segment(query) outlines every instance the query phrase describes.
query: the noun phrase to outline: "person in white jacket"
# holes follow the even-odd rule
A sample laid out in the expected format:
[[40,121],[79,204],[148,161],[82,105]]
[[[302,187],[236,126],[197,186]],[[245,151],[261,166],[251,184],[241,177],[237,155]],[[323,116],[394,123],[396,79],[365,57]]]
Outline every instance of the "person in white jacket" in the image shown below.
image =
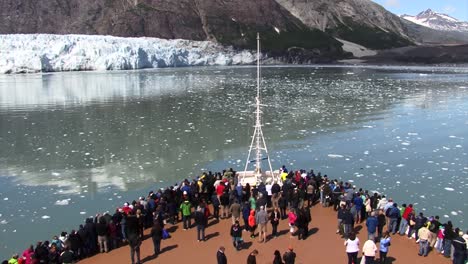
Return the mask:
[[363,247],[362,252],[363,250],[363,258],[365,258],[365,263],[368,264],[374,264],[376,254],[377,250],[377,247],[374,241],[372,240],[368,240],[364,243]]

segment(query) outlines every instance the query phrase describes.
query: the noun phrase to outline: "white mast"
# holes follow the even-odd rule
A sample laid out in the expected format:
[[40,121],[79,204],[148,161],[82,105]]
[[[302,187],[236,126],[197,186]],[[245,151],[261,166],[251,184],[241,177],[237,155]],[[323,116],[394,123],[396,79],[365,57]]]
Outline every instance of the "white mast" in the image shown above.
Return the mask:
[[[256,119],[255,128],[246,162],[243,176],[246,177],[248,164],[251,162],[250,159],[252,150],[255,149],[256,154],[255,163],[255,169],[253,173],[255,177],[255,182],[256,184],[263,181],[262,176],[261,162],[264,159],[268,160],[269,167],[272,179],[274,179],[274,177],[270,159],[269,160],[268,152],[265,140],[263,134],[262,130],[261,117],[261,111],[260,106],[264,106],[260,102],[260,40],[259,33],[257,33],[257,88],[256,105],[256,109],[255,113],[256,115]],[[265,158],[262,158],[262,151],[264,151],[266,156]],[[254,145],[254,140],[255,142],[255,148]]]

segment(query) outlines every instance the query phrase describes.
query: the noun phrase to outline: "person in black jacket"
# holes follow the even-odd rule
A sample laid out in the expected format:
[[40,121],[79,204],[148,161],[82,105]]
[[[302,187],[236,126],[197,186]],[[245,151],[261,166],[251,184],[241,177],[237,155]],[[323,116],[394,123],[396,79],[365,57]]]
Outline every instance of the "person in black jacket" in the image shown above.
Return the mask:
[[452,241],[452,245],[454,250],[453,255],[453,264],[464,264],[468,260],[467,251],[467,246],[466,241],[462,238],[463,232],[461,232],[457,227],[455,230],[455,237]]
[[[99,247],[101,253],[108,252],[108,241],[107,243],[108,235],[108,227],[105,219],[102,215],[100,218],[99,216],[99,221],[96,225],[96,232],[98,237],[98,241]],[[71,248],[72,250],[73,252],[73,248]]]
[[256,264],[256,256],[258,255],[258,251],[256,249],[252,251],[248,256],[247,260],[247,264]]
[[274,257],[273,264],[284,264],[284,262],[282,260],[281,255],[279,251],[280,250],[275,250],[274,255]]
[[240,250],[242,245],[242,228],[241,228],[238,220],[236,220],[234,224],[231,227],[230,234],[233,240],[233,246],[238,250]]
[[158,221],[155,221],[153,226],[151,230],[151,235],[154,247],[154,256],[156,256],[160,253],[160,249],[162,237],[162,227]]
[[218,250],[217,253],[217,264],[227,264],[227,259],[224,253],[225,249],[222,245]]
[[279,226],[279,221],[281,217],[281,215],[277,207],[276,206],[270,215],[270,222],[272,226],[272,237],[277,237],[278,235],[277,230],[278,224]]
[[291,246],[287,249],[289,250],[283,254],[283,259],[285,263],[286,264],[293,264],[295,263],[296,253],[294,252],[292,247]]
[[140,247],[142,242],[141,241],[140,233],[139,220],[136,216],[132,211],[126,218],[126,231],[125,229],[127,239],[129,243],[130,248],[131,264],[135,264],[135,255],[136,255],[138,264],[141,263],[140,258]]
[[199,206],[198,206],[194,216],[196,227],[197,225],[197,239],[200,243],[200,241],[205,241],[205,229],[207,225],[207,217],[206,217],[203,209]]

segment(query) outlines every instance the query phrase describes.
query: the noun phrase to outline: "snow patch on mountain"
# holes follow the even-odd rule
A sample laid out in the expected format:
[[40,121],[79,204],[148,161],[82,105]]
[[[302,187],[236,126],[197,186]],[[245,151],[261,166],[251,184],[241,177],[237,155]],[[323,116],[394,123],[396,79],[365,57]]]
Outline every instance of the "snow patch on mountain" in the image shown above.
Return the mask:
[[446,14],[439,13],[435,12],[430,9],[422,12],[415,16],[407,15],[402,15],[401,18],[420,25],[430,28],[438,30],[449,31],[453,31],[464,32],[468,33],[468,22],[460,21]]
[[126,38],[109,36],[89,35],[63,35],[41,34],[14,34],[10,35],[0,35],[0,73],[16,73],[89,70],[124,70],[148,68],[178,67],[185,66],[232,65],[252,64],[256,59],[255,54],[249,51],[241,50],[236,50],[231,47],[226,47],[210,41],[195,41],[178,39],[172,40],[153,38]]

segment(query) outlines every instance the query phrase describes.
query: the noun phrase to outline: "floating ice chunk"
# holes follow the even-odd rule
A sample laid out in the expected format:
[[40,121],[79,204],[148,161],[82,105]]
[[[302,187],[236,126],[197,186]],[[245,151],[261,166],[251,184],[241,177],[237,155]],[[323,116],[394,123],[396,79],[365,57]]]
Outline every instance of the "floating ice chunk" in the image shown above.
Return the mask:
[[445,214],[444,216],[445,218],[449,218],[449,216]]
[[458,213],[454,211],[452,211],[451,214],[455,216],[459,214]]
[[83,211],[79,213],[81,214],[79,215],[83,215],[87,213]]
[[444,189],[448,191],[454,191],[454,189],[449,187],[445,187]]
[[1,222],[0,220],[0,224],[4,225],[9,223],[5,220],[2,220]]
[[447,171],[449,169],[447,168],[441,168],[442,170]]
[[54,172],[50,173],[54,176],[59,176],[60,174],[61,173]]
[[335,154],[328,154],[328,157],[333,158],[343,158],[344,156],[343,155]]
[[2,200],[7,201],[10,199],[7,197],[6,197]]
[[406,165],[402,164],[399,164],[395,167],[404,167]]
[[402,142],[401,145],[405,145],[406,146],[410,145],[410,142]]
[[55,203],[55,205],[59,205],[63,206],[65,205],[69,205],[69,200],[71,199],[65,199],[61,200],[57,200]]
[[44,219],[50,219],[50,216],[45,215],[40,218]]
[[408,135],[412,136],[416,136],[419,134],[417,133],[411,132],[409,133],[408,134]]
[[91,154],[88,152],[87,151],[84,155],[88,156],[89,155]]
[[400,184],[401,182],[400,181],[396,181],[396,184]]

